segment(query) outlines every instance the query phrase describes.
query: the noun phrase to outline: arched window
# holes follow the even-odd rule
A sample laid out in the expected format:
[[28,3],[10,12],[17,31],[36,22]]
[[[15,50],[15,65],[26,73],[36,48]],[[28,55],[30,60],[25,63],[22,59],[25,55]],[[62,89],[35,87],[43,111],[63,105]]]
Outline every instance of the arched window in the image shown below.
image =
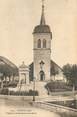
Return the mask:
[[41,48],[41,40],[39,38],[38,42],[37,46],[39,47],[37,48]]
[[43,43],[43,48],[46,48],[46,40],[44,38]]

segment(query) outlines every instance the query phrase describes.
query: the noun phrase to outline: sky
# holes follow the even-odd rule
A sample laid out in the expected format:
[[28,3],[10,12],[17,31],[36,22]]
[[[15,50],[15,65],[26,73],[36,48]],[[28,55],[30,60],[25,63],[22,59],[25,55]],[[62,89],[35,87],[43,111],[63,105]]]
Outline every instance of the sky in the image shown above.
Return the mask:
[[[11,61],[18,66],[24,61],[26,65],[29,65],[33,60],[33,36],[32,34],[34,27],[40,23],[41,13],[41,0],[0,0],[0,56],[3,56],[7,58]],[[73,64],[77,64],[77,22],[77,0],[45,0],[45,13],[46,25],[47,23],[50,27],[52,32],[52,37],[51,48],[52,52],[51,55],[51,59],[55,61],[59,66],[62,66],[68,63]]]

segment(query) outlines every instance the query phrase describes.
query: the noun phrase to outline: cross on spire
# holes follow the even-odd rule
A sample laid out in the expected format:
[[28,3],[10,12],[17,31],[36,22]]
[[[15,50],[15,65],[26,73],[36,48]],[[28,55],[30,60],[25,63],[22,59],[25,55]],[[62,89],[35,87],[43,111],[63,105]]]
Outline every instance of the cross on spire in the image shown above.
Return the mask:
[[45,25],[45,21],[44,10],[44,6],[45,8],[44,4],[45,0],[42,0],[42,13],[41,18],[40,25]]
[[45,8],[44,4],[45,0],[42,0],[42,12],[44,12],[44,6]]
[[42,0],[42,6],[44,6],[44,4],[45,0]]

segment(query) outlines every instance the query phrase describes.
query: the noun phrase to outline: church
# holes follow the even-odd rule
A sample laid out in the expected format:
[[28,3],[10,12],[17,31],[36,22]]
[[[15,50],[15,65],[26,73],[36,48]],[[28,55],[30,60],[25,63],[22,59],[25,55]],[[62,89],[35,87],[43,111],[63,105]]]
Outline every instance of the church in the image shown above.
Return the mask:
[[[15,65],[7,59],[5,57],[1,57],[0,55],[0,67],[3,68],[4,68],[6,64],[14,69],[15,72],[19,79],[19,85],[22,84],[27,84],[29,85],[31,80],[32,82],[34,78],[36,82],[42,82],[42,83],[50,81],[50,80],[57,80],[64,81],[63,75],[62,72],[62,68],[58,65],[52,60],[51,59],[51,50],[52,32],[49,25],[46,24],[44,10],[44,5],[42,2],[42,10],[41,17],[39,25],[35,26],[33,30],[33,57],[33,62],[28,66],[26,66],[24,62],[23,62],[21,66],[19,66],[19,70],[16,65]],[[53,74],[52,71],[55,72],[59,71],[58,72],[58,73],[55,77],[55,79],[53,78]]]
[[54,68],[55,71],[58,71],[57,80],[63,80],[62,71],[62,69],[52,60],[51,59],[51,46],[52,36],[52,32],[49,25],[46,24],[45,18],[44,7],[45,9],[44,4],[43,2],[42,4],[42,11],[41,15],[40,24],[34,27],[33,34],[33,61],[29,66],[29,75],[30,79],[31,79],[35,78],[37,82],[38,81],[47,81],[52,80],[52,69]]
[[[44,9],[45,7],[44,8],[44,4],[42,1],[42,10],[41,17],[39,25],[35,26],[33,30],[33,58],[33,62],[28,66],[26,66],[24,62],[23,62],[21,66],[19,66],[19,70],[16,66],[6,59],[2,57],[0,57],[0,62],[2,66],[4,62],[5,63],[12,67],[13,71],[16,71],[13,74],[17,73],[18,79],[18,83],[16,89],[15,87],[15,91],[17,90],[21,90],[21,88],[24,92],[25,90],[28,91],[33,89],[34,84],[32,83],[35,83],[30,81],[36,81],[35,86],[36,84],[36,89],[39,93],[39,95],[48,95],[46,88],[45,90],[45,85],[51,80],[64,82],[66,80],[63,77],[62,68],[54,62],[51,58],[51,47],[52,49],[51,44],[52,39],[53,35],[52,37],[53,34],[51,30],[49,25],[46,24]],[[14,90],[13,88],[12,90]]]

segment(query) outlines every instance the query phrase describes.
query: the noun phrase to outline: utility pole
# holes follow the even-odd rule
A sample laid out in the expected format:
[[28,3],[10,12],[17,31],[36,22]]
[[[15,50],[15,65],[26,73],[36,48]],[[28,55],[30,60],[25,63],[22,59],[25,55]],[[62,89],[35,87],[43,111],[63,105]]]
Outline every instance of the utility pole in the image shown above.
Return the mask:
[[34,76],[33,83],[33,101],[35,101],[35,78]]

